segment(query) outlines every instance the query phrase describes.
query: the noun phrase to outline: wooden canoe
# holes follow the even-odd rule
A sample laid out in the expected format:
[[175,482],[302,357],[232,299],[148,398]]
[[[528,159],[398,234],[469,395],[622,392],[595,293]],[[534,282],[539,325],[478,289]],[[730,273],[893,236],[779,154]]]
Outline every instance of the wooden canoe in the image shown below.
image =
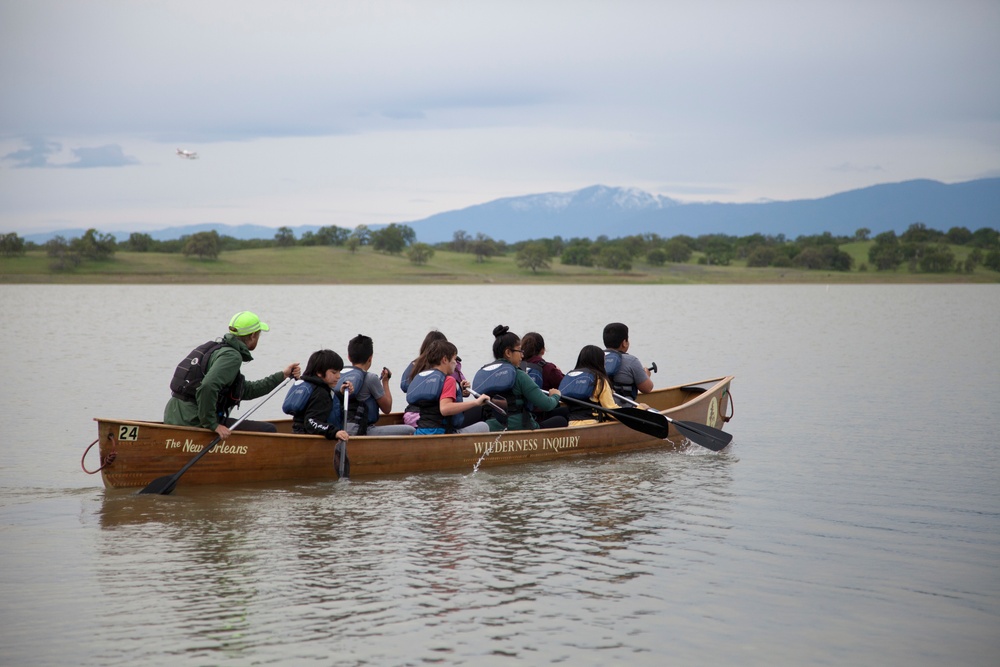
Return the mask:
[[[447,470],[473,470],[475,466],[485,467],[593,455],[606,455],[654,448],[681,449],[691,444],[671,424],[667,440],[651,437],[614,420],[594,425],[556,429],[428,436],[353,436],[347,444],[351,477]],[[272,420],[279,432],[274,434],[235,431],[225,442],[218,444],[186,472],[178,485],[231,484],[285,480],[337,480],[333,462],[334,442],[318,436],[292,434],[290,419]],[[198,428],[167,425],[157,422],[97,418],[102,479],[107,488],[143,487],[158,477],[173,475],[215,437],[214,432]],[[642,401],[676,421],[685,421],[721,428],[731,410],[730,386],[732,375],[699,382],[665,388],[641,396]],[[402,416],[397,413],[381,417],[379,423],[400,423]]]

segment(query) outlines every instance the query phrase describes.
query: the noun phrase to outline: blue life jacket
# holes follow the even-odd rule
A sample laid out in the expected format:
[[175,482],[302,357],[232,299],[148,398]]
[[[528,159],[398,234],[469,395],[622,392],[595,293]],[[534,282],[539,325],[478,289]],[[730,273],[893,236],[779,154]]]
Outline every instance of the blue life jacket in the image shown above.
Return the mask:
[[400,389],[405,393],[407,392],[411,381],[410,377],[412,373],[414,363],[412,360],[406,367],[402,374],[400,381]]
[[[453,431],[461,426],[464,422],[464,413],[459,413],[446,418],[440,412],[440,399],[447,377],[443,372],[437,369],[428,369],[418,374],[409,381],[406,396],[408,403],[418,408],[420,419],[418,423],[418,428],[434,428],[440,426],[444,428],[446,432]],[[462,397],[461,389],[457,389],[455,400],[461,403]]]
[[559,388],[560,394],[569,398],[573,398],[578,400],[591,401],[596,384],[596,378],[594,372],[583,370],[573,370],[566,374],[560,383]]
[[[541,390],[543,387],[542,365],[537,363],[529,362],[522,362],[520,367],[535,383]],[[529,401],[527,404],[528,409],[534,411],[536,407]]]
[[[304,411],[310,397],[318,385],[301,380],[296,380],[287,393],[282,405],[282,409],[285,414],[294,416],[299,415]],[[332,426],[335,432],[341,430],[343,426],[342,406],[339,398],[335,392],[330,391],[333,405],[326,422]]]
[[367,426],[375,424],[379,417],[379,407],[375,398],[370,395],[363,401],[356,401],[355,396],[361,391],[368,373],[359,368],[352,366],[343,370],[335,391],[342,395],[344,382],[350,381],[355,391],[349,395],[348,404],[351,413],[345,416],[345,420],[359,424],[358,434],[363,435],[367,430]]
[[[594,373],[590,371],[576,369],[566,374],[560,384],[559,389],[562,396],[579,400],[594,405],[599,405],[592,399],[597,383],[597,379]],[[604,414],[584,406],[573,404],[569,406],[569,420],[583,420],[596,419],[603,422]]]
[[615,377],[622,365],[622,354],[618,351],[605,349],[605,370],[608,377],[611,380],[613,392],[635,399],[638,394],[638,389],[636,385],[631,383],[621,383],[617,381]]
[[[530,414],[526,400],[521,397],[516,397],[513,391],[519,369],[509,363],[495,361],[484,366],[476,372],[472,384],[473,392],[502,397],[508,402],[507,415],[517,412],[523,412],[523,424],[528,425],[533,423]],[[506,418],[500,415],[496,415],[496,419],[502,423],[506,424]]]

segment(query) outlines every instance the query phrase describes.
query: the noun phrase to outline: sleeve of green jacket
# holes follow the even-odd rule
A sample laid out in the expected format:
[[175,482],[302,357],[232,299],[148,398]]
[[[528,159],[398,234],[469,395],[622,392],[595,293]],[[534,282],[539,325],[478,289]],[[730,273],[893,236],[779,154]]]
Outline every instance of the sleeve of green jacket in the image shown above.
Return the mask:
[[539,388],[537,384],[524,372],[520,370],[518,370],[516,377],[516,381],[521,394],[538,409],[542,411],[548,411],[556,408],[559,404],[559,399],[551,395]]
[[242,362],[241,354],[235,349],[228,347],[223,347],[213,354],[203,381],[196,391],[196,401],[198,409],[198,420],[201,427],[213,430],[219,425],[216,412],[219,393],[222,388],[231,385],[239,373]]
[[283,371],[278,371],[258,380],[245,382],[242,397],[243,400],[251,400],[268,394],[281,383],[284,378]]

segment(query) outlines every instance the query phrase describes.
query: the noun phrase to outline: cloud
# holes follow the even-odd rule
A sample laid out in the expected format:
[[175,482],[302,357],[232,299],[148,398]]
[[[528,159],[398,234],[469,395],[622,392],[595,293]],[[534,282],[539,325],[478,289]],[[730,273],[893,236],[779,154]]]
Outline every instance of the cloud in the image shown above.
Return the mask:
[[89,148],[85,147],[71,150],[78,160],[62,166],[69,168],[88,168],[129,166],[139,164],[136,158],[125,155],[122,148],[115,143],[102,146]]
[[61,144],[38,137],[24,138],[29,147],[9,153],[2,158],[6,160],[11,160],[15,162],[14,168],[41,168],[53,166],[48,161],[50,156],[59,153],[62,148]]
[[68,163],[55,163],[50,161],[51,157],[62,152],[62,144],[39,137],[24,138],[29,147],[6,154],[2,159],[15,161],[14,168],[69,168],[76,169],[130,166],[140,164],[136,158],[126,155],[119,144],[110,144],[94,147],[83,147],[70,150],[77,159]]

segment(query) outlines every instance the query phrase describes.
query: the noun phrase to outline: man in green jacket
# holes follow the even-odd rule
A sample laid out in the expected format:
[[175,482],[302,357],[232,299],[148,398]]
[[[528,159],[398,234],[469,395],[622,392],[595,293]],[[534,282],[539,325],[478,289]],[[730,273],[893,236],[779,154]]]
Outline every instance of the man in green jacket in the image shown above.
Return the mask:
[[[301,374],[298,362],[291,363],[286,368],[255,381],[245,381],[240,371],[242,364],[252,360],[251,352],[257,347],[261,333],[270,329],[252,312],[244,311],[234,315],[230,321],[228,331],[221,340],[208,342],[197,348],[179,363],[170,384],[172,395],[165,407],[163,422],[167,424],[201,427],[213,430],[224,440],[231,434],[230,427],[236,420],[228,416],[231,409],[242,400],[256,398],[267,395],[285,379],[291,376],[298,379]],[[275,427],[271,423],[245,420],[240,425],[239,430],[275,432]]]

